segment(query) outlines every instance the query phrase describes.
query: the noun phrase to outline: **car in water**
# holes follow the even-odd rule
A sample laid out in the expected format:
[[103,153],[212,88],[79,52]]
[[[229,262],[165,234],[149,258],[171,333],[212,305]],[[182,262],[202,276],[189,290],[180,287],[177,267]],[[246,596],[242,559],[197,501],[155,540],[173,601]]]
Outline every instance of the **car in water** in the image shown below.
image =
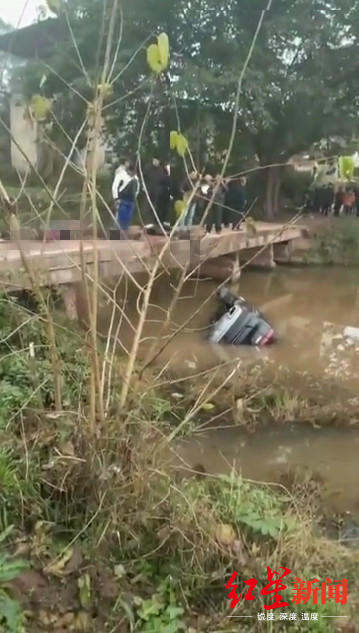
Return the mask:
[[221,306],[210,328],[207,338],[209,342],[217,344],[224,344],[237,346],[244,345],[263,347],[274,343],[276,339],[275,331],[262,314],[253,306],[248,303],[243,297],[234,295],[228,288],[221,288],[218,294]]

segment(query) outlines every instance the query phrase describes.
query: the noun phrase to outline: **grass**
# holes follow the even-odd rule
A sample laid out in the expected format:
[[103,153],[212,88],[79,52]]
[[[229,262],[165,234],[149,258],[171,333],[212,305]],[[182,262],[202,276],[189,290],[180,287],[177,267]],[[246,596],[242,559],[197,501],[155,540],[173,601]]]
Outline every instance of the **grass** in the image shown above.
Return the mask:
[[357,266],[359,263],[359,225],[358,218],[327,218],[316,227],[314,223],[312,231],[313,235],[313,245],[311,250],[306,253],[306,263],[333,265]]
[[[266,567],[289,566],[293,578],[349,578],[349,613],[356,608],[358,551],[347,549],[328,539],[323,532],[319,490],[310,479],[295,476],[280,487],[244,481],[236,472],[218,477],[173,470],[161,449],[172,428],[182,420],[201,387],[201,378],[184,391],[182,400],[172,403],[171,393],[176,390],[174,377],[168,377],[170,386],[150,389],[150,380],[138,384],[129,401],[129,409],[120,410],[115,396],[107,422],[93,434],[88,423],[88,357],[82,332],[68,329],[62,318],[55,317],[57,344],[60,351],[64,411],[55,413],[48,345],[42,317],[19,302],[3,297],[0,302],[0,387],[2,391],[0,426],[0,466],[1,528],[8,536],[0,564],[0,631],[7,633],[50,633],[66,619],[69,631],[125,633],[173,633],[192,630],[198,633],[230,630],[230,609],[225,586],[235,569],[242,580],[256,577],[259,589],[267,584]],[[268,390],[266,377],[256,368],[230,388],[227,384],[217,395],[213,409],[200,411],[185,431],[190,433],[239,400],[243,401],[241,423],[255,424],[265,414],[283,423],[299,416],[305,405],[286,389]],[[16,572],[23,583],[22,559],[35,575],[29,592],[16,593],[16,578],[3,585],[1,571],[9,578]],[[264,607],[258,594],[256,600],[241,607],[254,616]],[[332,626],[324,619],[312,624],[310,630],[329,632]],[[253,620],[250,626],[243,622],[243,630],[263,631],[263,623]],[[286,622],[283,631],[301,631],[299,622]],[[121,379],[120,367],[115,366],[114,390]],[[36,348],[35,363],[29,353],[30,342]],[[37,578],[48,578],[44,586]]]

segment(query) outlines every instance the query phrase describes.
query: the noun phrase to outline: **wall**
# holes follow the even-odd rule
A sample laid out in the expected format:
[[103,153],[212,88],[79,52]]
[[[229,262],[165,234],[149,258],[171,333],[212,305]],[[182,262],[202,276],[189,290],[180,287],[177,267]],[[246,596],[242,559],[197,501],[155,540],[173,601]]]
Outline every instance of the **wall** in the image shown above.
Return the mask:
[[17,97],[12,97],[10,103],[10,125],[13,138],[11,142],[11,162],[13,167],[23,174],[29,170],[29,165],[16,144],[16,142],[35,168],[38,166],[37,128],[37,123],[30,118],[27,113],[27,107]]

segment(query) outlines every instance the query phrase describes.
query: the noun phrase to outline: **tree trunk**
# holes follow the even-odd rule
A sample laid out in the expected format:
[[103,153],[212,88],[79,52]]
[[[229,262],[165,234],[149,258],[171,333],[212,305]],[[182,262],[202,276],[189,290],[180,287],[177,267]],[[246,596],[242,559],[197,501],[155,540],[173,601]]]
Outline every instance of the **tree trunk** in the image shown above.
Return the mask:
[[275,168],[270,167],[267,169],[266,186],[266,201],[265,205],[266,215],[269,220],[273,219],[274,215],[273,200],[273,196],[275,180]]
[[281,168],[277,168],[276,172],[274,185],[273,192],[273,201],[274,215],[278,214],[280,210],[280,194],[282,178],[281,173]]
[[266,184],[266,201],[265,205],[267,218],[271,220],[278,214],[279,208],[279,198],[281,183],[281,169],[277,167],[270,167],[267,169]]

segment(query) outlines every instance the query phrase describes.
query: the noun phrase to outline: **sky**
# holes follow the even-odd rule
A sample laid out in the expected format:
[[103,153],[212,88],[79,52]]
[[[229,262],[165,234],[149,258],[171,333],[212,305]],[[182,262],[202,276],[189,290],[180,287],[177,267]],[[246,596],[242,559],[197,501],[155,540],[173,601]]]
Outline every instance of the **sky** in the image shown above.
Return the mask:
[[6,22],[14,26],[25,26],[35,21],[37,17],[37,9],[42,5],[46,4],[46,0],[0,0],[0,18]]

